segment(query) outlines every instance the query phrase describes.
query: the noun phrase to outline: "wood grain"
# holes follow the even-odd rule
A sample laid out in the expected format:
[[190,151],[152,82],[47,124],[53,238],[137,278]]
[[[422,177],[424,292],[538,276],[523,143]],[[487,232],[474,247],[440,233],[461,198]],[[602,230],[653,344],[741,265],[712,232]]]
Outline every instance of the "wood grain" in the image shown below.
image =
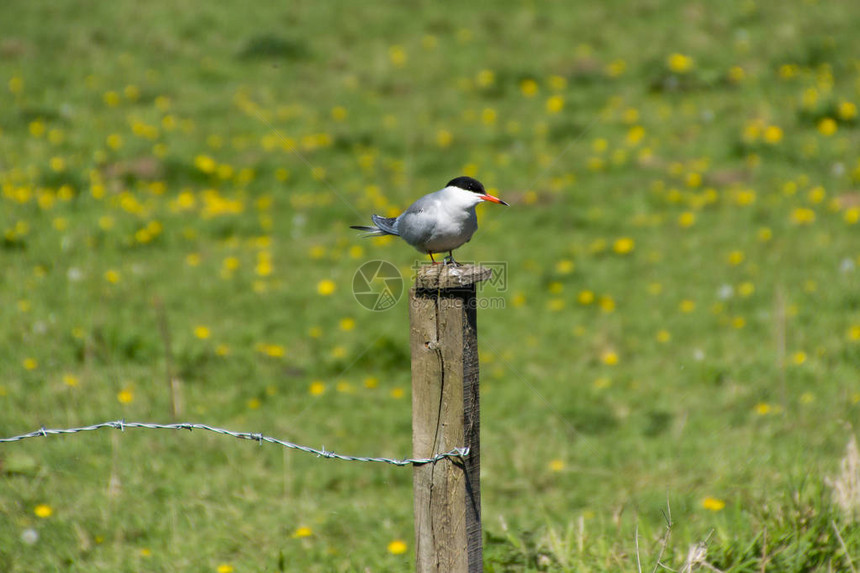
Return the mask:
[[462,446],[470,447],[470,454],[463,460],[449,460],[415,467],[413,475],[417,572],[476,573],[483,570],[480,492],[480,431],[479,380],[476,314],[476,283],[491,276],[491,270],[472,266],[449,267],[438,265],[420,269],[410,294],[410,314],[413,398],[413,457],[427,457]]

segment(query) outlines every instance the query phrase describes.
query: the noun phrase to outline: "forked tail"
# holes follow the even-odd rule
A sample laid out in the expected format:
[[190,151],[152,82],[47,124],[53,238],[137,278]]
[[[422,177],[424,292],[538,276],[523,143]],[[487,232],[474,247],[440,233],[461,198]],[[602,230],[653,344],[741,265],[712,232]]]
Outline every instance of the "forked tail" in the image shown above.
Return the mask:
[[397,218],[388,218],[377,215],[372,215],[372,219],[375,226],[350,226],[350,228],[367,232],[361,237],[392,235],[399,236],[396,226]]

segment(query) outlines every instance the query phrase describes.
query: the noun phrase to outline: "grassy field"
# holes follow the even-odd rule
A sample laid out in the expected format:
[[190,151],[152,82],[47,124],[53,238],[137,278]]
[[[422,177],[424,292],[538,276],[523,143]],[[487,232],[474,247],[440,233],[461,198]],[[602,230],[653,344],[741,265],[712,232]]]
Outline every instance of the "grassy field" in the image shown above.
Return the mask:
[[[354,271],[367,260],[390,260],[408,277],[419,254],[399,241],[359,239],[347,226],[368,223],[370,213],[394,214],[457,175],[474,175],[512,207],[479,206],[481,229],[457,259],[507,263],[507,284],[482,291],[505,305],[481,311],[482,472],[486,570],[498,571],[651,571],[659,562],[677,571],[856,571],[860,566],[860,493],[833,495],[852,473],[839,474],[860,416],[860,17],[851,1],[606,2],[416,3],[288,3],[56,2],[33,0],[4,6],[0,41],[0,436],[114,420],[170,422],[171,397],[166,368],[177,378],[182,420],[265,434],[346,454],[408,458],[411,446],[408,322],[405,300],[384,313],[365,310],[351,294]],[[411,469],[335,461],[201,432],[103,431],[0,445],[0,571],[407,571],[413,566]]]

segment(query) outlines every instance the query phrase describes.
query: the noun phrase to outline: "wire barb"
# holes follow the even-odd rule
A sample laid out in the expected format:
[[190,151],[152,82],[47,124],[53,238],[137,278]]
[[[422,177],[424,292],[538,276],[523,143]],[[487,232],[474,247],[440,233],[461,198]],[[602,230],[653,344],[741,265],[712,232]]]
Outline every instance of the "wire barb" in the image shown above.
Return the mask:
[[141,422],[127,422],[122,419],[82,427],[63,429],[50,429],[43,426],[38,430],[25,434],[0,439],[0,443],[9,443],[31,438],[46,437],[50,435],[69,434],[92,431],[104,428],[118,429],[123,432],[128,428],[151,429],[192,430],[197,429],[204,430],[245,440],[253,440],[262,446],[264,442],[279,445],[286,448],[297,450],[324,458],[346,461],[385,463],[397,466],[420,465],[435,463],[447,458],[464,458],[469,455],[469,447],[458,447],[448,452],[437,454],[431,458],[405,459],[396,459],[381,457],[348,456],[327,451],[324,446],[320,449],[304,446],[267,436],[261,433],[237,432],[204,424],[188,423],[161,424]]

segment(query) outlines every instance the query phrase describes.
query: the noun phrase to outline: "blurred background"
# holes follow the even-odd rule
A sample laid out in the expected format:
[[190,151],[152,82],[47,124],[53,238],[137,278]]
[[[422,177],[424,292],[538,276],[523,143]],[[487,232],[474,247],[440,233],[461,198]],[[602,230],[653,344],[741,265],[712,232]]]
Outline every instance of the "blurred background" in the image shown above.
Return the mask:
[[[507,275],[480,293],[501,303],[479,311],[482,407],[482,483],[486,570],[618,571],[663,564],[676,570],[773,571],[851,570],[860,555],[858,471],[849,449],[860,410],[860,151],[860,14],[851,2],[733,0],[726,2],[499,2],[492,4],[285,3],[55,2],[36,0],[5,5],[0,34],[0,437],[120,419],[167,423],[174,418],[264,434],[345,454],[404,458],[412,453],[407,301],[382,312],[369,311],[353,297],[353,276],[365,261],[388,260],[410,283],[413,264],[426,258],[400,241],[358,238],[348,225],[368,224],[371,212],[391,216],[458,175],[475,176],[512,207],[479,206],[480,230],[456,258],[501,265]],[[0,569],[7,571],[398,571],[413,568],[411,469],[334,461],[197,432],[105,431],[3,444],[0,448]]]

